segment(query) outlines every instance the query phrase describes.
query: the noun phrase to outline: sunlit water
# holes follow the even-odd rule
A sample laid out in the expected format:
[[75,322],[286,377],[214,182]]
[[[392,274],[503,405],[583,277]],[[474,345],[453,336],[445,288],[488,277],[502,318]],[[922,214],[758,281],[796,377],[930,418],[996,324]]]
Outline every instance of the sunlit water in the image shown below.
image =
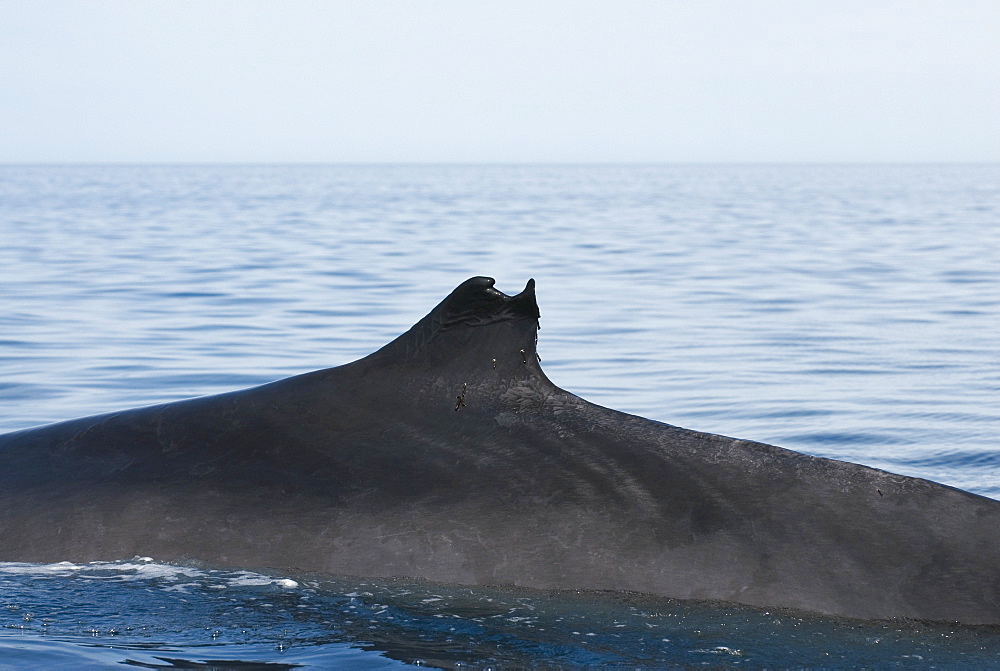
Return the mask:
[[[549,378],[591,401],[682,426],[748,438],[927,478],[1000,499],[1000,166],[28,166],[0,166],[0,432],[115,409],[239,388],[360,358],[405,330],[466,277],[490,274],[508,294],[535,277],[542,315],[539,348]],[[1000,665],[1000,635],[989,629],[859,623],[612,595],[516,593],[227,572],[138,561],[96,566],[1,566],[0,584],[7,635],[0,637],[0,664],[101,664],[177,668],[181,660],[264,660],[275,664],[389,666],[420,661],[432,666],[619,665]]]

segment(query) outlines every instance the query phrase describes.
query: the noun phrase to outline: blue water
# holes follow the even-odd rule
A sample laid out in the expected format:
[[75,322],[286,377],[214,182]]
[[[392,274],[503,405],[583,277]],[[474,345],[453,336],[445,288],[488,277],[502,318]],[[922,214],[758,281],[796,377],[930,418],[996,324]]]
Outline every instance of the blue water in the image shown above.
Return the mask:
[[[557,384],[597,403],[695,429],[743,437],[931,479],[1000,499],[1000,165],[573,166],[0,166],[0,432],[72,417],[234,389],[359,358],[400,334],[468,276],[490,275],[510,294],[534,276],[542,315],[539,348],[546,372]],[[495,593],[431,586],[363,585],[321,577],[258,576],[253,586],[232,572],[125,560],[97,567],[0,565],[1,610],[0,663],[37,666],[129,663],[177,668],[178,660],[266,660],[275,664],[389,666],[422,661],[429,666],[622,665],[1000,665],[1000,634],[990,630],[909,624],[869,624],[610,595]]]

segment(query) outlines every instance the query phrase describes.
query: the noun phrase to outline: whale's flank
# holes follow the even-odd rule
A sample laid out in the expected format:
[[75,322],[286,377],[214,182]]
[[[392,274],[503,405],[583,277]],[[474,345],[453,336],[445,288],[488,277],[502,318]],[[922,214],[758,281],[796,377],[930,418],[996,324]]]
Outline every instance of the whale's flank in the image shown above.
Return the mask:
[[712,599],[865,618],[910,617],[1000,625],[1000,502],[930,482],[751,442],[691,431],[593,405],[555,386],[541,370],[535,348],[539,315],[533,280],[514,297],[496,291],[492,278],[470,278],[403,335],[359,361],[230,393],[74,420],[0,436],[0,560],[43,561],[114,559],[132,556],[366,576],[402,576],[465,584],[512,584],[542,588],[630,590],[680,598]]

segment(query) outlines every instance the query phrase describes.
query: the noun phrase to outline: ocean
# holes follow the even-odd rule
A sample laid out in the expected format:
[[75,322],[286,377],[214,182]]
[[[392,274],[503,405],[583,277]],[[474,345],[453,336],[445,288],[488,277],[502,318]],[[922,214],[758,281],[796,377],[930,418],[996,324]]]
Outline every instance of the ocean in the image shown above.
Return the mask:
[[[1000,165],[781,165],[0,165],[0,432],[103,412],[238,389],[361,358],[406,330],[462,281],[477,274],[496,277],[498,289],[513,295],[534,277],[542,318],[538,345],[544,371],[556,384],[595,403],[688,428],[745,438],[933,480],[1000,499]],[[123,557],[99,564],[0,564],[0,666],[190,668],[384,667],[416,664],[444,668],[747,666],[873,666],[1000,667],[1000,630],[907,622],[874,623],[626,595],[494,590],[325,576],[287,576]]]

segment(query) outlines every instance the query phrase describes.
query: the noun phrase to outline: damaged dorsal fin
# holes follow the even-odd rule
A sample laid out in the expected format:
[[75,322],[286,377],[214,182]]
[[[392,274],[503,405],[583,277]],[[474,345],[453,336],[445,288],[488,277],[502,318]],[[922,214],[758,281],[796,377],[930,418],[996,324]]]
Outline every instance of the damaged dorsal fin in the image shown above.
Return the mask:
[[461,328],[473,328],[506,321],[533,320],[537,323],[540,315],[535,296],[535,283],[533,279],[529,279],[524,289],[512,297],[494,289],[495,279],[488,277],[473,277],[459,285],[455,290],[410,329],[378,351],[375,355],[404,352],[406,356],[411,356],[425,347],[441,332]]

